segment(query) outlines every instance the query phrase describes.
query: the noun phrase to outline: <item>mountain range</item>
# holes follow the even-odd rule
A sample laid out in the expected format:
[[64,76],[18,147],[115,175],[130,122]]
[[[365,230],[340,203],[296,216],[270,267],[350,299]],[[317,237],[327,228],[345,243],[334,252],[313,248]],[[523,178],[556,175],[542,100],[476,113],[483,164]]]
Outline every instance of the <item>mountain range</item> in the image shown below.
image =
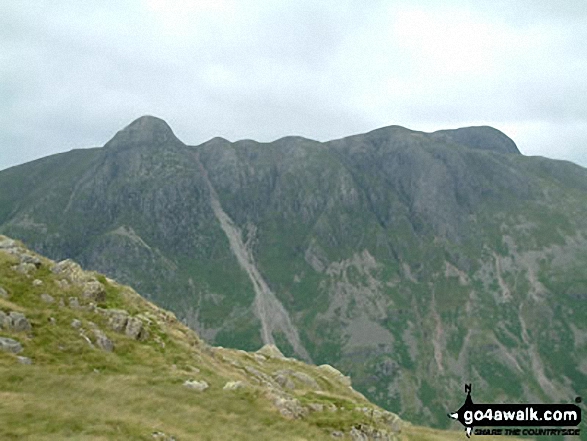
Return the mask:
[[287,355],[315,364],[329,363],[352,377],[354,387],[375,403],[415,423],[442,428],[453,427],[445,414],[461,405],[464,383],[471,383],[479,402],[569,402],[587,392],[587,170],[572,163],[522,155],[512,140],[492,127],[473,127],[425,133],[394,126],[327,142],[289,136],[266,144],[248,140],[233,142],[218,137],[197,146],[184,145],[162,119],[144,115],[122,130],[101,148],[73,150],[0,171],[0,232],[23,241],[27,246],[56,260],[70,258],[135,288],[145,298],[176,313],[179,319],[211,344],[251,351],[272,343]]

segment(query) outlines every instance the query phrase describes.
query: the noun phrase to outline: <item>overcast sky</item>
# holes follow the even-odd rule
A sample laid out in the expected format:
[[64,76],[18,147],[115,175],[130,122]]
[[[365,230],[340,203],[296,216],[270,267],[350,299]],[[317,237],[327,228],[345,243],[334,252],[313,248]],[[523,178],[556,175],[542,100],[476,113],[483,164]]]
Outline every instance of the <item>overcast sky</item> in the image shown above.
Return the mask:
[[267,142],[288,135],[299,135],[323,141],[394,124],[425,131],[474,125],[492,125],[512,137],[524,154],[570,160],[587,167],[587,5],[586,1],[496,0],[455,1],[235,0],[51,1],[0,0],[0,169],[61,151],[103,145],[120,129],[141,115],[150,114],[164,118],[182,141],[193,146],[217,135],[234,141],[245,137]]

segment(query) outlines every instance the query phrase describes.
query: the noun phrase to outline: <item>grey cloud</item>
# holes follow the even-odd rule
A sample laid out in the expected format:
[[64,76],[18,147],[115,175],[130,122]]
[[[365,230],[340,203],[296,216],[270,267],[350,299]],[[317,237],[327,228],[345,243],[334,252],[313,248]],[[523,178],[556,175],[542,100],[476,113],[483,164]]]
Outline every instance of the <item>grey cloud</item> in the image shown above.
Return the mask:
[[[197,144],[217,135],[232,139],[251,138],[266,141],[293,134],[324,140],[395,124],[422,130],[491,123],[514,137],[524,153],[571,159],[587,166],[582,139],[587,119],[582,98],[587,92],[582,73],[587,69],[587,51],[582,49],[587,30],[580,20],[579,2],[567,2],[554,13],[546,2],[502,2],[422,2],[332,2],[234,2],[235,11],[217,12],[175,28],[141,3],[102,2],[93,5],[71,1],[53,2],[4,1],[0,8],[0,169],[55,152],[104,144],[115,132],[141,114],[155,114],[167,120],[184,143]],[[491,36],[490,71],[453,72],[438,61],[418,57],[412,42],[395,38],[393,30],[402,7],[438,11],[448,18],[453,10],[469,11],[472,17],[506,34]],[[467,60],[454,59],[467,69]]]

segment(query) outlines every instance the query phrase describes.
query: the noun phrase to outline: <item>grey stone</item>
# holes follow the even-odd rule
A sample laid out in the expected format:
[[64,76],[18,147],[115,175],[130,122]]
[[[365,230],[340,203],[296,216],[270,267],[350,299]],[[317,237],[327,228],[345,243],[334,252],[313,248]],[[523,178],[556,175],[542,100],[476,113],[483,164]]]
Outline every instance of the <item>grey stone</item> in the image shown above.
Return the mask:
[[100,330],[98,329],[93,329],[93,331],[95,338],[95,344],[101,349],[107,352],[112,352],[114,349],[114,345],[112,341]]
[[69,300],[69,307],[75,309],[80,309],[81,307],[79,301],[80,300],[76,297],[70,297]]
[[12,321],[11,317],[2,311],[0,311],[0,329],[3,329],[10,330],[12,326]]
[[13,240],[5,236],[0,236],[0,249],[7,249],[16,247],[16,242]]
[[320,388],[318,384],[315,379],[310,376],[309,375],[302,372],[293,372],[291,375],[295,378],[299,380],[307,386],[315,390],[320,390]]
[[0,298],[6,298],[4,299],[8,298],[8,293],[4,288],[0,286]]
[[82,322],[81,321],[77,319],[73,319],[71,323],[71,326],[76,329],[78,329],[82,326]]
[[71,282],[76,283],[80,283],[88,279],[88,276],[84,272],[80,266],[80,265],[69,259],[66,259],[55,264],[50,270],[54,273],[65,277]]
[[124,310],[106,310],[109,317],[109,327],[117,332],[124,332],[126,328],[129,316],[128,312]]
[[125,334],[130,337],[137,340],[145,340],[148,336],[147,332],[144,328],[141,320],[135,317],[128,318],[128,321],[126,327]]
[[339,371],[335,368],[330,365],[326,364],[318,366],[320,370],[335,378],[338,381],[344,385],[350,387],[352,383],[350,377],[344,375]]
[[36,270],[37,268],[34,264],[30,263],[21,263],[18,265],[16,265],[12,267],[13,270],[21,274],[27,275],[31,272]]
[[38,287],[36,286],[40,286],[44,283],[40,280],[38,279],[34,279],[36,280],[33,280],[32,285]]
[[13,339],[4,337],[0,337],[0,350],[7,352],[18,353],[22,351],[22,345],[17,341]]
[[98,302],[104,302],[106,299],[106,292],[104,286],[99,281],[95,280],[91,280],[84,285],[82,296],[86,299],[92,300]]
[[30,358],[22,356],[17,356],[18,362],[25,365],[30,365],[32,364],[32,360]]
[[27,332],[31,330],[31,326],[28,320],[25,315],[19,312],[13,311],[9,313],[12,323],[12,330],[19,332]]
[[40,268],[42,264],[41,260],[37,257],[29,254],[20,254],[19,257],[22,264],[29,264],[33,265],[36,269]]
[[192,380],[188,380],[183,383],[185,387],[201,392],[205,391],[209,386],[207,382],[203,381]]
[[320,403],[312,403],[308,404],[308,409],[313,412],[323,412],[324,410],[324,405]]
[[256,352],[260,354],[269,358],[277,358],[282,359],[285,357],[284,356],[280,350],[275,345],[271,344],[266,344]]
[[245,387],[245,383],[241,381],[228,381],[223,388],[223,390],[233,390],[240,389]]
[[295,389],[295,385],[293,381],[287,375],[280,373],[279,373],[274,376],[275,381],[283,388],[291,389]]
[[342,438],[344,437],[344,433],[340,431],[333,431],[331,434],[332,437],[337,438]]
[[52,296],[46,293],[42,293],[40,296],[40,298],[43,302],[48,303],[52,303],[56,300]]

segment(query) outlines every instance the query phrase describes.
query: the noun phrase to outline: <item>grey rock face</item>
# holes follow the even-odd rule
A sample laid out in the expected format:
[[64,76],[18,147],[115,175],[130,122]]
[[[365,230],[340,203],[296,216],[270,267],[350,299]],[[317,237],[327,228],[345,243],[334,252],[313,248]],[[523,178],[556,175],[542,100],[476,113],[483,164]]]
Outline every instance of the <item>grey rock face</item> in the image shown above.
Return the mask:
[[1,350],[5,352],[18,353],[22,351],[22,345],[17,341],[13,339],[4,337],[0,337],[0,350]]

